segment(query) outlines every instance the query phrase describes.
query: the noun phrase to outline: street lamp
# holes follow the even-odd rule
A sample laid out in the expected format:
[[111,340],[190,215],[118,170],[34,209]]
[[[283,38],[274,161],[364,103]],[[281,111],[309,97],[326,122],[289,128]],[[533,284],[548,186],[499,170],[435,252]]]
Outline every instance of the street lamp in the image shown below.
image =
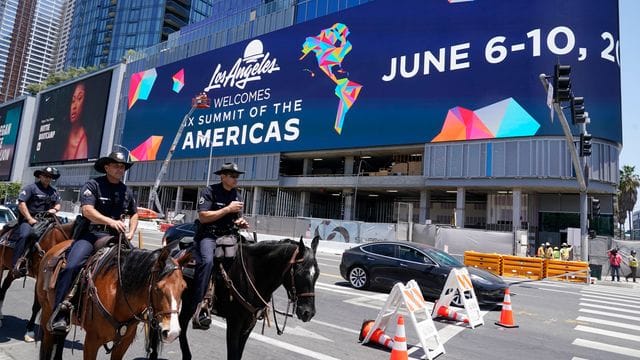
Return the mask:
[[362,163],[365,159],[369,159],[372,157],[370,156],[361,156],[359,159],[358,167],[355,184],[354,190],[353,207],[353,220],[356,220],[356,214],[357,208],[356,204],[357,200],[357,194],[359,178],[361,171],[361,167]]

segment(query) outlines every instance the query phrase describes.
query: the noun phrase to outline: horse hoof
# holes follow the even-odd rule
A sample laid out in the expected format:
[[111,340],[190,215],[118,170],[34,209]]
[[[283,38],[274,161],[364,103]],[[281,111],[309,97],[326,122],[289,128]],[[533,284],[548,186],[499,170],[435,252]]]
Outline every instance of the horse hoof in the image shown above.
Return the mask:
[[25,342],[30,343],[35,341],[35,333],[32,331],[28,331],[24,336],[24,340]]

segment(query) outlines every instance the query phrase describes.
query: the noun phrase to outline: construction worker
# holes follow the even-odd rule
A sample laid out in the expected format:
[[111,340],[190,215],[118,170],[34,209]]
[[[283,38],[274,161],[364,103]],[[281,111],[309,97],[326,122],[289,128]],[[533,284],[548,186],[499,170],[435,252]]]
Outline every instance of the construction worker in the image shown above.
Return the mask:
[[631,250],[629,258],[629,266],[631,271],[625,278],[628,283],[629,277],[632,277],[633,282],[636,282],[636,277],[638,265],[638,260],[636,256],[636,252],[635,250]]
[[540,258],[544,258],[545,254],[545,244],[543,243],[542,242],[537,250],[537,257]]
[[554,260],[560,260],[561,258],[561,253],[558,246],[557,248],[557,246],[553,248],[553,255],[552,255]]
[[570,246],[566,243],[564,243],[561,245],[560,254],[561,260],[565,261],[569,261],[570,259],[570,253],[572,249],[572,246]]
[[546,247],[545,258],[548,259],[552,259],[553,257],[553,248],[549,242],[546,243]]

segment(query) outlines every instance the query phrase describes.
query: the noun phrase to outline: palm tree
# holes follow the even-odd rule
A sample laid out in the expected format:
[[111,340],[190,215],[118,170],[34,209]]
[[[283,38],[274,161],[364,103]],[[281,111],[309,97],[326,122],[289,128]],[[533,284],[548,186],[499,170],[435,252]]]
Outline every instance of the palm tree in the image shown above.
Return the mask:
[[635,167],[633,166],[625,165],[620,172],[619,186],[618,188],[620,196],[620,212],[625,214],[629,221],[629,229],[633,230],[632,214],[634,206],[637,201],[637,190],[640,185],[640,177],[635,172]]

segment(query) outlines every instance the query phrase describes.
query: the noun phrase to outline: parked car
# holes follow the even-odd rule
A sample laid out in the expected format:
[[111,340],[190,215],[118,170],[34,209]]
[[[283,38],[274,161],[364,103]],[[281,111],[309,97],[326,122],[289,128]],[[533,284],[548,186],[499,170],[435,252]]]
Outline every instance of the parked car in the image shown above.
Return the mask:
[[196,225],[194,222],[190,222],[169,227],[165,232],[162,239],[162,245],[168,245],[171,247],[175,244],[182,239],[186,237],[194,237],[196,230]]
[[[341,276],[349,282],[351,286],[357,289],[363,289],[369,287],[377,287],[389,289],[397,282],[405,283],[412,279],[416,280],[426,298],[435,299],[439,297],[449,274],[452,268],[461,268],[466,266],[447,253],[423,244],[400,242],[376,242],[361,245],[344,251],[340,265]],[[509,287],[501,278],[486,271],[472,267],[467,267],[479,304],[495,304],[503,301],[505,288]],[[462,305],[458,294],[454,299],[454,304]]]
[[16,216],[12,210],[5,206],[0,206],[0,229],[1,229],[9,222],[16,220]]
[[17,218],[18,215],[18,211],[19,213],[18,206],[18,205],[14,203],[8,203],[10,204],[5,204],[4,206],[10,209]]

